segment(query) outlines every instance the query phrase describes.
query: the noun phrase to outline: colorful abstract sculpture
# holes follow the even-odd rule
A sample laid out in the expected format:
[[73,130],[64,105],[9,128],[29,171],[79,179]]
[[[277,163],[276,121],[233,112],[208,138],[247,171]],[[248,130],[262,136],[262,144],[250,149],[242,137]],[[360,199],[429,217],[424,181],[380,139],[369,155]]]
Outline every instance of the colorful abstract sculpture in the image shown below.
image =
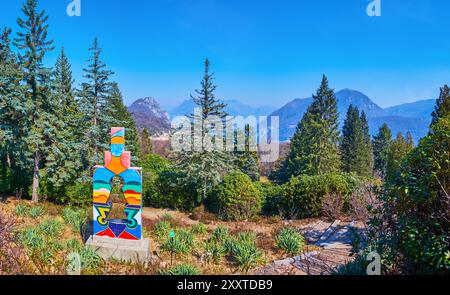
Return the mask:
[[[104,158],[104,166],[94,166],[93,181],[93,232],[94,236],[104,236],[114,238],[132,240],[141,240],[142,236],[142,219],[141,215],[142,211],[141,199],[142,185],[142,168],[130,167],[131,159],[131,153],[125,150],[125,128],[121,127],[113,127],[111,130],[111,144],[110,151],[105,151]],[[124,183],[122,191],[126,200],[126,205],[124,211],[126,219],[109,219],[108,216],[112,209],[113,204],[109,199],[112,187],[112,179],[117,176],[121,177]]]

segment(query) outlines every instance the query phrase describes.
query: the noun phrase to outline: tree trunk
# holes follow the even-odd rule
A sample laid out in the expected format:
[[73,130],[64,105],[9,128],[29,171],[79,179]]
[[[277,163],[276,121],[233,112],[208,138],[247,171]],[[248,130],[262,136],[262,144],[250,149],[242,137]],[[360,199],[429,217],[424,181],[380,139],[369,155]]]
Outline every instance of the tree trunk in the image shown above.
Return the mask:
[[39,198],[38,196],[39,182],[39,166],[40,156],[38,151],[36,151],[34,155],[34,168],[33,173],[32,192],[32,201],[34,202],[38,202]]

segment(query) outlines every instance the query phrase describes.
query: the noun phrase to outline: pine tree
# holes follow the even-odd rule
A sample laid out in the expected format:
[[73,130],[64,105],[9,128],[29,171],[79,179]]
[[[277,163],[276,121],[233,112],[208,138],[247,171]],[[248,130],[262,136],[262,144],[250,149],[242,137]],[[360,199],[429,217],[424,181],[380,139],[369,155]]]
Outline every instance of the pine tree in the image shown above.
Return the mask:
[[146,159],[147,155],[151,154],[153,152],[153,148],[151,138],[149,133],[147,129],[145,128],[144,127],[140,134],[139,138],[140,150],[140,157],[143,162]]
[[390,129],[386,123],[380,127],[377,135],[373,139],[373,144],[374,166],[374,170],[379,173],[380,173],[382,177],[385,177],[387,172],[388,157],[390,149],[392,142],[392,134]]
[[37,0],[28,0],[23,6],[22,11],[25,15],[25,19],[18,18],[17,23],[22,31],[17,33],[18,37],[14,41],[14,45],[24,53],[20,57],[20,62],[25,74],[24,79],[29,89],[27,99],[29,110],[29,128],[26,137],[27,143],[30,148],[32,153],[33,168],[32,201],[38,202],[39,184],[39,172],[41,164],[41,160],[45,155],[48,136],[44,132],[48,128],[52,128],[54,123],[53,111],[56,106],[50,96],[50,71],[43,66],[43,61],[45,54],[53,49],[52,45],[53,41],[48,39],[47,34],[48,27],[47,23],[48,19],[44,11],[37,12]]
[[107,98],[105,106],[108,108],[106,110],[102,108],[101,112],[107,112],[112,118],[111,126],[125,127],[126,133],[125,135],[126,139],[126,149],[131,152],[133,162],[136,163],[139,161],[139,141],[137,128],[135,122],[132,117],[127,108],[124,104],[122,94],[117,83],[112,83],[111,86],[110,93]]
[[231,169],[232,161],[230,154],[222,150],[210,149],[211,137],[213,141],[219,145],[225,144],[225,133],[219,134],[213,133],[207,123],[208,117],[215,116],[221,120],[218,124],[225,124],[224,119],[227,115],[224,109],[226,105],[216,98],[214,93],[217,86],[213,83],[214,79],[214,75],[209,72],[209,62],[206,58],[204,65],[205,68],[200,90],[196,90],[196,96],[191,96],[200,111],[190,115],[193,120],[192,146],[190,151],[183,151],[178,154],[177,160],[179,168],[187,174],[189,178],[197,183],[200,197],[198,201],[205,201],[206,199],[208,190],[221,181],[223,175]]
[[436,102],[435,109],[432,114],[432,125],[436,123],[439,119],[449,114],[450,114],[450,88],[446,85],[444,85],[440,90],[440,95]]
[[299,123],[291,142],[291,149],[282,167],[286,171],[281,175],[284,175],[284,181],[288,180],[291,176],[295,176],[303,174],[312,175],[317,175],[326,173],[339,171],[341,165],[338,145],[339,139],[337,102],[333,90],[328,87],[328,80],[324,74],[321,85],[313,97],[313,101]]
[[108,110],[107,100],[111,90],[111,85],[109,79],[113,72],[107,69],[105,64],[101,59],[101,49],[98,44],[98,39],[95,37],[92,47],[88,50],[92,53],[88,62],[89,64],[87,68],[83,69],[84,77],[87,81],[81,84],[81,90],[78,92],[80,107],[85,116],[83,121],[85,132],[85,152],[84,150],[86,168],[91,167],[99,163],[101,159],[101,149],[107,148],[109,130],[113,121],[112,117]]

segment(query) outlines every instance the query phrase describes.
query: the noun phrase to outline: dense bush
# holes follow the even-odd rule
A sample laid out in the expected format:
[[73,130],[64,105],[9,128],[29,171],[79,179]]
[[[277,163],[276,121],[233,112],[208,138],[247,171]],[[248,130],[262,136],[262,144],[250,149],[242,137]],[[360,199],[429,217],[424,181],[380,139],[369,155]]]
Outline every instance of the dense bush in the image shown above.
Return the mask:
[[344,205],[348,202],[348,198],[352,191],[362,182],[357,177],[351,174],[322,174],[324,175],[312,176],[304,175],[292,178],[290,181],[283,185],[283,196],[279,205],[282,216],[289,218],[302,218],[320,216],[322,209],[323,197],[329,193],[341,194],[344,199]]
[[241,172],[234,172],[224,177],[224,180],[211,191],[208,198],[208,208],[213,212],[217,213],[220,218],[227,220],[244,220],[252,218],[259,214],[261,210],[261,201],[260,192],[253,184],[250,178]]
[[450,154],[450,116],[442,118],[430,127],[430,133],[420,141],[419,145],[408,154],[401,162],[400,167],[394,173],[397,177],[389,179],[385,186],[385,190],[381,197],[383,203],[369,223],[368,244],[367,249],[377,251],[383,258],[383,273],[439,274],[450,273],[449,251],[450,247],[450,193],[450,168],[449,164]]
[[261,199],[262,203],[262,214],[269,216],[274,216],[280,214],[280,208],[279,206],[281,202],[283,194],[282,186],[276,185],[272,183],[267,183],[257,182],[253,184],[260,190]]
[[199,204],[198,201],[196,188],[194,183],[188,179],[185,175],[174,168],[170,161],[156,154],[149,154],[144,161],[140,164],[143,168],[143,202],[145,206],[151,206],[161,208],[170,208],[185,211],[191,211]]

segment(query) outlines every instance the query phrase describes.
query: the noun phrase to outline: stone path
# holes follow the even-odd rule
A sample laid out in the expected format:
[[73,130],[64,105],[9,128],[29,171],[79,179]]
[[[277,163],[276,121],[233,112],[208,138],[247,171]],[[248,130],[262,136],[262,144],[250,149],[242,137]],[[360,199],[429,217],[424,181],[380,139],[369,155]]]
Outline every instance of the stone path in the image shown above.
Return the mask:
[[[354,222],[349,223],[337,220],[332,223],[318,221],[299,230],[304,236],[309,245],[307,246],[304,254],[294,257],[276,261],[264,267],[257,269],[253,274],[266,275],[290,275],[294,274],[301,275],[317,275],[330,274],[335,267],[345,263],[353,259],[350,255],[352,247],[351,245],[353,236],[351,228],[359,229],[359,225]],[[308,248],[313,245],[314,250],[309,251]]]

